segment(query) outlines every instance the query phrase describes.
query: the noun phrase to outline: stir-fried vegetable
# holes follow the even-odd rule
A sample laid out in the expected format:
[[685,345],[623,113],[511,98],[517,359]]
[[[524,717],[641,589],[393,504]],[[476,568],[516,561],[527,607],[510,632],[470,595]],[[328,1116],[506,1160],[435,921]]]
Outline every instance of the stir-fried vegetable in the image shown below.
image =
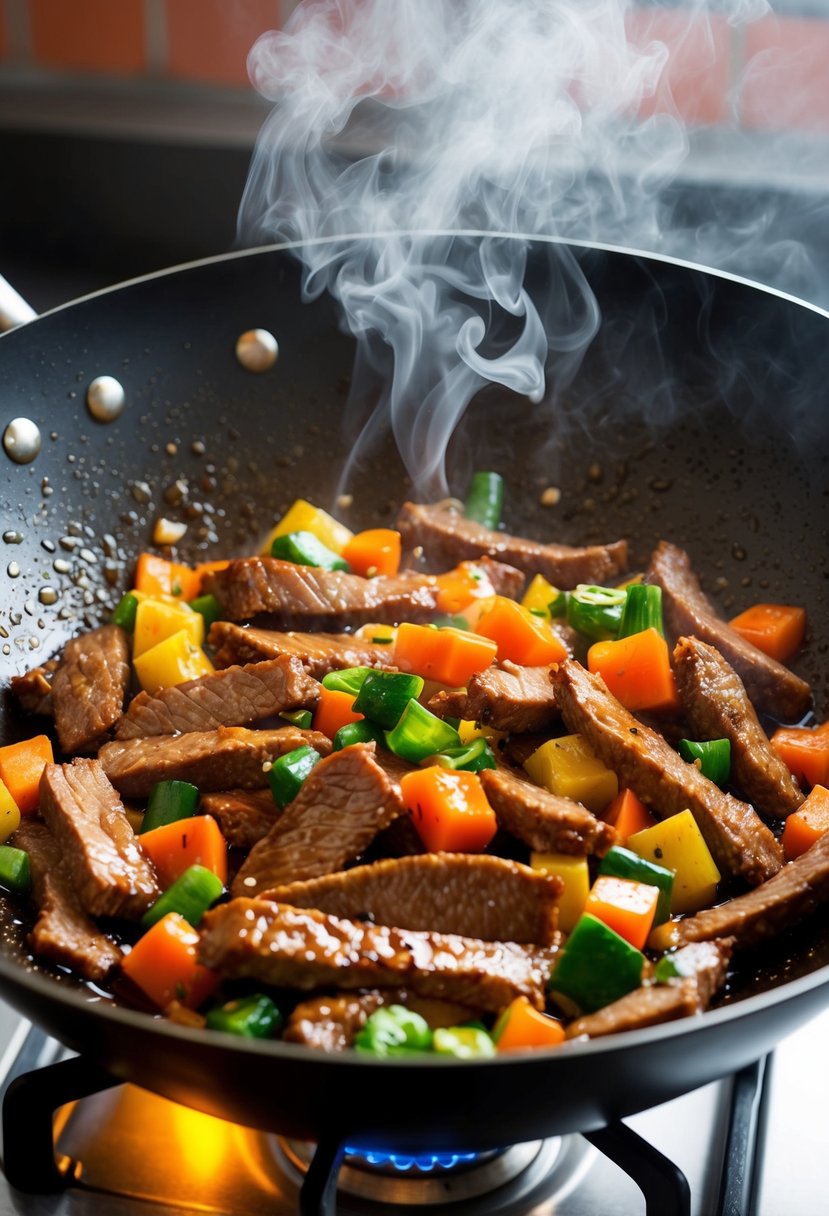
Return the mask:
[[214,1006],[207,1011],[205,1019],[207,1028],[248,1038],[264,1039],[272,1037],[280,1027],[283,1021],[281,1013],[272,999],[265,994],[255,993]]
[[207,909],[220,897],[224,889],[223,884],[216,874],[202,866],[195,864],[180,874],[144,914],[141,923],[145,928],[149,928],[171,912],[179,913],[189,924],[197,927]]
[[604,820],[615,828],[619,842],[625,844],[632,835],[654,826],[657,822],[634,792],[629,789],[622,789],[611,802],[603,816]]
[[615,773],[599,760],[582,737],[578,735],[568,735],[555,738],[541,745],[524,763],[525,770],[533,780],[553,793],[580,803],[596,814],[602,813],[618,792],[618,780]]
[[122,962],[122,971],[158,1007],[163,1010],[175,1001],[191,1009],[197,1009],[217,987],[219,977],[197,962],[198,932],[177,912],[169,912],[142,936]]
[[565,886],[557,902],[559,928],[566,933],[570,933],[583,913],[590,888],[590,877],[587,857],[583,855],[575,855],[556,852],[532,852],[530,859],[531,868],[559,877]]
[[27,815],[36,811],[38,806],[40,783],[44,768],[54,760],[51,740],[45,735],[39,735],[26,740],[0,747],[0,780],[4,784],[21,814]]
[[192,865],[199,865],[212,871],[225,886],[227,879],[227,843],[216,822],[211,816],[201,815],[166,824],[141,835],[140,840],[142,850],[152,861],[162,888],[168,887]]
[[763,603],[754,605],[730,620],[731,627],[760,650],[782,663],[786,663],[797,653],[803,642],[806,630],[806,613],[804,607]]
[[658,899],[653,923],[657,925],[667,920],[670,916],[674,874],[672,870],[649,861],[635,852],[620,846],[613,846],[600,861],[599,874],[648,884],[658,890]]
[[696,911],[713,903],[721,876],[690,810],[684,810],[655,825],[630,837],[627,843],[629,849],[645,859],[673,871],[674,881],[671,898],[671,911],[676,914]]
[[[565,594],[563,602],[564,611],[568,624],[589,639],[596,641],[611,639],[617,637],[626,599],[626,591],[619,589],[583,584],[579,584],[574,591]],[[561,601],[554,601],[558,608],[552,615],[560,615]]]
[[485,848],[494,835],[497,825],[495,817],[476,774],[471,772],[448,770],[438,765],[405,774],[401,779],[400,786],[404,801],[411,813],[414,826],[427,848],[433,851],[460,852],[476,852]]
[[664,637],[662,605],[662,589],[658,586],[632,582],[626,589],[622,613],[617,634],[618,639],[629,637],[649,629],[654,629]]
[[553,1047],[560,1045],[565,1040],[565,1031],[561,1021],[535,1009],[524,996],[515,999],[500,1016],[495,1025],[492,1036],[499,1052],[530,1048]]
[[306,531],[298,531],[280,535],[273,540],[271,547],[271,556],[286,561],[331,571],[336,570],[346,571],[350,569],[348,562],[320,541],[313,533]]
[[412,672],[422,677],[453,687],[465,685],[472,675],[487,668],[496,656],[497,646],[492,640],[453,628],[438,628],[404,623],[398,628],[393,651],[394,662],[403,672]]
[[424,682],[421,676],[395,672],[370,670],[362,682],[354,703],[354,711],[360,713],[373,722],[389,731],[397,725],[410,703],[422,693]]
[[282,755],[275,760],[268,771],[268,780],[274,800],[279,807],[283,808],[295,798],[307,777],[321,758],[318,752],[310,746],[303,746]]
[[513,600],[499,595],[493,597],[482,613],[475,628],[477,633],[496,642],[498,661],[508,660],[525,666],[540,666],[563,660],[567,657],[566,649],[549,625]]
[[[829,721],[815,728],[793,727],[779,727],[771,737],[771,745],[799,782],[806,785],[829,785]],[[2,776],[2,764],[0,764],[0,776]]]
[[504,488],[503,478],[497,473],[490,471],[479,471],[474,474],[470,482],[465,502],[465,514],[467,518],[476,522],[491,530],[497,529],[500,525],[503,506]]
[[585,913],[579,920],[568,940],[550,978],[550,989],[554,997],[564,1002],[564,1006],[583,1012],[592,1012],[620,998],[640,985],[645,961],[642,952],[597,917]]
[[31,888],[31,870],[29,856],[25,851],[8,845],[0,845],[0,888],[19,894],[26,894]]
[[708,779],[721,786],[727,782],[730,774],[731,760],[731,744],[728,738],[700,742],[687,739],[679,740],[678,750],[683,759],[695,764]]
[[787,817],[781,841],[788,860],[793,859],[811,848],[824,833],[829,832],[829,789],[821,785],[815,785],[808,796],[798,809]]
[[142,824],[142,832],[148,832],[167,824],[194,816],[197,810],[200,796],[198,788],[191,783],[178,780],[169,780],[156,783],[150,794]]
[[391,1057],[429,1051],[432,1045],[432,1032],[428,1024],[421,1015],[399,1004],[393,1004],[388,1006],[381,1006],[370,1015],[365,1024],[356,1034],[354,1044],[357,1049],[381,1057]]
[[139,599],[134,592],[129,592],[123,596],[114,610],[111,617],[111,622],[130,633],[134,632]]
[[19,826],[21,819],[20,810],[5,783],[0,779],[0,843],[6,840]]
[[365,716],[355,710],[355,695],[343,690],[327,687],[323,685],[312,718],[313,728],[333,740],[345,725],[359,723]]
[[587,664],[590,671],[601,675],[610,691],[630,710],[657,712],[672,711],[678,707],[678,699],[666,640],[655,628],[649,627],[643,631],[617,640],[593,643],[588,653]]
[[401,540],[400,533],[391,529],[371,529],[356,534],[348,540],[342,550],[342,555],[352,572],[367,577],[373,577],[377,575],[392,576],[397,574],[401,557]]
[[446,721],[439,718],[414,699],[410,699],[393,729],[385,731],[386,746],[396,755],[415,764],[419,764],[429,756],[460,746],[460,740],[457,730]]

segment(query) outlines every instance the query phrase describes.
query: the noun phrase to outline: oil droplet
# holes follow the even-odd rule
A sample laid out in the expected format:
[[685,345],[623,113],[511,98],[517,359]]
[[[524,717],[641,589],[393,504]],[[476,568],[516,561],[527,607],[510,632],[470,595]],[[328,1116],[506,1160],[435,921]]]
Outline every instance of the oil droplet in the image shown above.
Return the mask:
[[7,567],[7,574],[9,578],[16,578],[20,576],[21,568],[17,562],[11,561]]
[[58,597],[57,593],[54,588],[45,586],[40,589],[38,597],[40,602],[45,605],[52,605],[57,601]]
[[18,531],[9,530],[3,533],[3,541],[8,544],[19,544],[23,542],[24,538],[23,534]]

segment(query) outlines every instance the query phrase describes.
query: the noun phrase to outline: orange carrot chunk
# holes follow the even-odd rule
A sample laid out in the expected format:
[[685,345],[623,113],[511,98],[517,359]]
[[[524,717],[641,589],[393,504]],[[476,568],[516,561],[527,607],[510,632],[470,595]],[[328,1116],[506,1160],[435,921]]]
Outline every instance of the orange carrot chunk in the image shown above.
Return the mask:
[[476,600],[494,595],[494,588],[485,570],[479,563],[472,561],[462,561],[451,571],[435,576],[434,581],[438,589],[437,604],[440,611],[451,615],[463,612]]
[[771,743],[776,752],[801,784],[829,786],[829,721],[816,728],[780,727],[771,738]]
[[786,858],[792,860],[806,851],[823,835],[829,831],[829,789],[821,785],[815,785],[808,796],[798,809],[787,817],[781,840]]
[[401,778],[400,786],[404,802],[409,809],[415,828],[429,851],[481,852],[494,836],[497,825],[494,813],[487,800],[477,774],[460,770],[451,770],[435,765],[407,773]]
[[618,640],[597,642],[590,647],[587,658],[589,671],[601,675],[611,693],[630,711],[647,710],[656,712],[678,708],[678,699],[666,640],[652,627]]
[[401,555],[401,536],[397,530],[379,528],[362,531],[351,537],[342,549],[342,556],[348,563],[354,573],[368,578],[376,575],[393,576],[398,572]]
[[618,842],[624,846],[629,836],[654,826],[657,821],[650,813],[635,793],[629,789],[622,789],[613,800],[602,817],[605,821],[616,829]]
[[192,865],[197,864],[213,871],[225,886],[227,882],[227,843],[216,822],[211,816],[203,815],[178,820],[161,826],[139,835],[138,839],[142,848],[154,865],[161,887],[165,889]]
[[139,556],[136,567],[134,588],[148,595],[172,595],[187,601],[199,595],[201,581],[201,574],[190,568],[144,551]]
[[46,735],[39,735],[30,739],[0,747],[0,779],[8,789],[21,814],[29,814],[37,810],[39,803],[39,789],[41,777],[46,765],[53,762],[53,754],[51,742]]
[[534,615],[515,601],[502,596],[495,596],[477,621],[476,632],[496,642],[498,661],[509,660],[525,666],[540,666],[562,661],[567,658],[567,652],[563,644],[546,621]]
[[804,607],[762,603],[754,605],[731,619],[729,623],[734,630],[760,650],[781,663],[785,663],[792,658],[802,644],[806,629],[806,612]]
[[219,976],[197,962],[197,946],[200,934],[179,914],[171,911],[142,936],[122,962],[122,970],[159,1008],[164,1009],[175,1000],[193,1010],[201,1005],[218,984]]
[[333,740],[338,730],[344,725],[364,719],[364,715],[353,710],[353,705],[356,698],[344,690],[330,689],[321,684],[319,698],[314,713],[313,728]]
[[584,913],[593,915],[638,949],[642,949],[651,931],[659,897],[659,889],[642,882],[601,874],[593,884],[585,905]]
[[394,645],[394,663],[402,671],[416,674],[428,679],[453,687],[465,685],[472,675],[487,668],[496,657],[497,645],[491,639],[450,627],[439,629],[404,622],[398,628]]
[[526,997],[518,996],[500,1016],[493,1030],[493,1035],[499,1052],[520,1049],[559,1046],[565,1039],[565,1031],[560,1022],[546,1014],[535,1009]]

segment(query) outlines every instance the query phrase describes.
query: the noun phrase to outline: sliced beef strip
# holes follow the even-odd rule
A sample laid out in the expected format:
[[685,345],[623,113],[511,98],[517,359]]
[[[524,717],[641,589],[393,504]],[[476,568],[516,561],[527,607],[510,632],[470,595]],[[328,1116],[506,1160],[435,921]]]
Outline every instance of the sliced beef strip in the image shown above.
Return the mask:
[[692,635],[716,648],[739,675],[756,710],[787,722],[798,722],[811,706],[812,694],[809,685],[785,666],[763,653],[733,630],[728,623],[718,616],[702,589],[686,552],[671,543],[662,541],[652,556],[645,580],[661,587],[666,628],[673,640]]
[[557,901],[564,884],[522,864],[495,856],[441,853],[384,860],[303,882],[293,882],[269,891],[268,897],[286,905],[313,908],[346,919],[365,919],[399,928],[433,931],[496,941],[502,940],[550,945],[556,941]]
[[292,908],[264,899],[237,898],[208,912],[204,917],[199,952],[200,961],[227,978],[250,978],[262,983],[306,991],[331,988],[352,989],[403,986],[418,995],[459,1002],[486,1011],[499,1011],[518,996],[526,996],[537,1009],[544,1009],[545,989],[556,955],[555,948],[533,948],[510,942],[487,942],[460,936],[399,929],[340,919],[314,910]]
[[141,692],[133,700],[117,724],[115,737],[124,739],[212,730],[222,726],[247,725],[286,711],[313,707],[319,698],[319,683],[306,674],[298,659],[281,656],[274,659],[242,666],[231,666],[212,674],[162,689],[152,694]]
[[259,896],[286,883],[332,873],[364,852],[378,832],[403,813],[405,809],[399,787],[392,782],[375,760],[373,744],[358,744],[335,752],[317,764],[267,835],[252,849],[233,882],[232,890],[235,895]]
[[363,993],[347,994],[337,993],[327,996],[313,997],[297,1005],[289,1016],[282,1039],[330,1052],[344,1050],[352,1045],[356,1035],[378,1007],[394,1004],[401,1004],[420,1014],[432,1029],[460,1025],[476,1016],[479,1011],[457,1003],[419,998],[405,989],[383,989]]
[[539,572],[558,588],[571,589],[581,582],[601,584],[624,572],[627,564],[627,541],[577,548],[556,544],[545,544],[490,530],[458,513],[437,505],[425,505],[406,502],[401,509],[397,522],[405,550],[421,549],[430,563],[441,569],[483,555],[503,561],[531,575]]
[[484,770],[479,774],[487,798],[501,826],[536,851],[555,851],[577,855],[594,854],[602,857],[616,840],[616,832],[611,826],[599,820],[580,803],[553,794],[504,768]]
[[567,1038],[595,1038],[663,1023],[704,1011],[725,980],[733,944],[731,938],[686,946],[673,956],[683,971],[684,977],[665,984],[646,984],[596,1012],[574,1020],[567,1028]]
[[574,660],[567,660],[553,674],[562,715],[569,731],[581,734],[599,758],[618,775],[620,785],[630,788],[661,819],[689,808],[720,870],[756,885],[772,877],[783,865],[782,849],[751,806],[720,790],[694,766],[681,758],[660,735],[641,723],[614,698],[598,675],[591,674]]
[[471,677],[465,689],[438,692],[429,701],[429,709],[440,717],[457,717],[490,726],[494,729],[519,733],[547,730],[561,720],[555,698],[555,689],[550,679],[550,667],[525,667],[506,661],[489,667]]
[[23,710],[27,713],[49,716],[53,715],[52,694],[52,680],[59,663],[59,658],[53,658],[41,666],[37,667],[22,675],[11,677],[10,688]]
[[221,606],[222,616],[232,621],[253,620],[258,624],[284,629],[301,628],[342,630],[372,622],[394,624],[400,621],[429,621],[437,611],[437,587],[425,576],[376,577],[371,579],[339,571],[327,571],[267,557],[252,557],[232,560],[227,568],[209,575],[205,580],[205,590],[215,595]]
[[65,646],[51,682],[53,713],[60,746],[65,753],[94,752],[121,715],[130,675],[128,638],[124,630],[115,625],[106,625],[70,640]]
[[729,738],[731,746],[731,770],[733,778],[743,793],[762,814],[783,818],[798,808],[805,797],[793,775],[774,750],[760,724],[740,677],[716,648],[696,638],[680,638],[673,652],[673,662],[679,694],[695,739],[702,740]]
[[208,641],[215,651],[214,662],[218,668],[276,658],[283,655],[298,659],[308,674],[319,681],[330,671],[359,666],[382,668],[390,667],[392,646],[368,643],[348,634],[311,633],[292,631],[284,632],[243,626],[227,621],[217,621],[211,626]]
[[28,852],[32,875],[34,901],[38,910],[38,917],[29,938],[33,953],[37,956],[66,967],[90,981],[101,982],[121,961],[121,950],[103,934],[81,906],[74,877],[63,861],[63,849],[45,824],[28,817],[23,819],[14,837],[14,845]]
[[200,798],[199,813],[211,815],[217,822],[229,846],[247,851],[266,836],[282,812],[275,802],[269,789],[232,790],[203,793]]
[[734,936],[736,949],[749,949],[762,945],[766,940],[799,923],[829,899],[829,833],[825,833],[810,849],[782,868],[778,874],[756,889],[716,907],[704,910],[673,925],[672,940],[677,946],[727,936]]
[[308,744],[324,756],[331,751],[331,741],[317,731],[305,731],[289,726],[273,730],[252,730],[242,727],[222,727],[214,731],[194,732],[179,736],[159,736],[110,742],[100,749],[99,758],[109,780],[125,798],[146,798],[158,781],[175,779],[194,783],[202,792],[219,791],[237,787],[247,789],[265,788],[268,784],[267,773],[263,766],[282,754]]
[[70,764],[50,764],[45,767],[40,784],[40,812],[61,847],[65,864],[71,875],[82,906],[92,915],[121,916],[134,919],[140,917],[160,893],[153,867],[142,851],[119,798],[98,760],[77,758]]

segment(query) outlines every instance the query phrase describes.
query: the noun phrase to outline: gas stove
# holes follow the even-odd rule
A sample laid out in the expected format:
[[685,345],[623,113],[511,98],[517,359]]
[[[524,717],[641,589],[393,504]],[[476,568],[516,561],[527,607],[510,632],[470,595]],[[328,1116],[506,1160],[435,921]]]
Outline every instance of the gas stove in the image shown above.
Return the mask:
[[[826,1076],[829,1059],[829,1010],[782,1043],[771,1057],[722,1080],[585,1138],[578,1135],[516,1145],[485,1154],[384,1154],[346,1149],[339,1171],[337,1196],[327,1194],[328,1150],[255,1131],[195,1112],[133,1086],[115,1084],[4,1005],[0,1005],[0,1035],[7,1046],[0,1065],[0,1086],[4,1095],[13,1082],[12,1103],[6,1107],[5,1173],[0,1179],[0,1216],[22,1212],[45,1216],[107,1216],[187,1216],[190,1212],[242,1216],[392,1216],[417,1209],[439,1216],[639,1216],[645,1192],[647,1216],[810,1216],[823,1209],[829,1180],[822,1088],[814,1080]],[[53,1128],[55,1168],[51,1163],[48,1131],[51,1102],[43,1093],[77,1098],[58,1109]]]

